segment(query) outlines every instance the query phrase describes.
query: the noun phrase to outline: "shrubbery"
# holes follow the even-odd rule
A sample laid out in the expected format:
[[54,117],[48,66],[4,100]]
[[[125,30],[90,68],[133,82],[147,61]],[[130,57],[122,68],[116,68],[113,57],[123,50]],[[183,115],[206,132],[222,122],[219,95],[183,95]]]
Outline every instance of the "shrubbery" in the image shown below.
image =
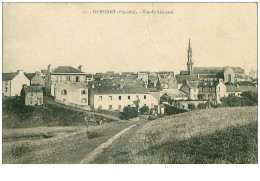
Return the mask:
[[139,109],[140,114],[143,114],[141,115],[145,114],[149,114],[149,110],[150,111],[148,106],[145,106],[145,105]]
[[258,103],[257,96],[258,98],[258,94],[259,93],[250,91],[246,91],[241,94],[241,97],[234,96],[230,96],[221,98],[222,105],[225,107],[232,107],[249,106],[256,106]]
[[188,105],[188,109],[193,110],[196,108],[195,104],[191,103],[189,104]]
[[119,117],[121,118],[119,119],[124,119],[126,120],[137,117],[138,116],[138,112],[136,108],[134,107],[126,106],[128,107],[124,107],[123,112],[121,112]]

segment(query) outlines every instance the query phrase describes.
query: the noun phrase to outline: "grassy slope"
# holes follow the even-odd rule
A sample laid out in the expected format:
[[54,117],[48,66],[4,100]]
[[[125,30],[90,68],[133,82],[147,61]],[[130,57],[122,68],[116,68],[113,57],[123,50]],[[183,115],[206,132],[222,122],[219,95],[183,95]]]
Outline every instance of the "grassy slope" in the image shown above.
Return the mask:
[[104,120],[104,116],[98,113],[94,113],[88,112],[67,106],[56,103],[50,100],[45,99],[44,105],[36,107],[32,106],[24,106],[20,98],[4,98],[3,101],[3,111],[2,109],[3,117],[3,128],[26,128],[30,127],[49,126],[81,126],[85,124],[84,116],[91,115],[93,120],[99,120],[103,119],[103,123],[104,122],[118,121],[120,119],[108,115]]
[[34,128],[4,129],[3,132],[3,163],[79,163],[86,155],[92,151],[101,144],[106,141],[120,131],[127,127],[136,123],[135,121],[131,122],[129,121],[117,121],[119,122],[107,123],[96,126],[91,126],[87,128],[83,126],[76,126],[72,127],[68,126],[64,127],[42,127]]
[[257,107],[244,107],[242,108],[225,108],[202,110],[195,111],[172,116],[149,122],[143,126],[143,128],[138,130],[128,144],[124,148],[120,149],[120,153],[124,152],[125,157],[122,157],[122,154],[114,155],[114,159],[109,163],[194,163],[257,163]]

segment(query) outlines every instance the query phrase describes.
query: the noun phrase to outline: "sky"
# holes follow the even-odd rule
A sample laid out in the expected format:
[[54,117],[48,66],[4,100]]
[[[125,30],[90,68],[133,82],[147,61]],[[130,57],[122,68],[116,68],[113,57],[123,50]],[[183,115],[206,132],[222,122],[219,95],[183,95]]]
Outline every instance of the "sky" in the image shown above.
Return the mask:
[[[131,71],[148,70],[152,71],[173,70],[177,74],[181,70],[186,70],[188,41],[190,37],[193,54],[194,67],[207,67],[238,66],[244,68],[247,73],[252,68],[257,68],[257,3],[3,3],[3,72],[14,72],[19,69],[28,72],[33,72],[43,69],[47,69],[48,63],[54,68],[61,65],[77,67],[82,64],[84,72],[89,73],[111,71]],[[135,11],[139,14],[106,14],[94,13],[98,10]],[[173,14],[151,14],[139,13],[145,11],[169,11]]]

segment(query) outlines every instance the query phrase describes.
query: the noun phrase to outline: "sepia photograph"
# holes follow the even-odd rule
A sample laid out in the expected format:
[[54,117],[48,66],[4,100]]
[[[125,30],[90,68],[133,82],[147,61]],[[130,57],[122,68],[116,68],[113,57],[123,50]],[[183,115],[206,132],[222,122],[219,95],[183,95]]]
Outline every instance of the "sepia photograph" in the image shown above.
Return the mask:
[[214,164],[258,164],[258,23],[258,2],[244,3],[173,3],[136,3],[47,3],[3,2],[2,7],[2,157],[2,164]]

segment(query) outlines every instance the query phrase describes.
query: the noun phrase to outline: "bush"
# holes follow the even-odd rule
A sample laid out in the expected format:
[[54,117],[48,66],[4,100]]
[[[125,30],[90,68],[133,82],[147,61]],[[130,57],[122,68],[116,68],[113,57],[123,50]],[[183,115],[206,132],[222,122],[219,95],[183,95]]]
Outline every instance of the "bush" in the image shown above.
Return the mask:
[[241,97],[233,96],[233,95],[226,97],[221,98],[220,101],[221,101],[223,106],[228,107],[232,107],[249,106],[256,106],[258,103],[258,93],[250,91],[246,91],[241,93]]
[[192,103],[191,103],[189,104],[188,105],[188,109],[193,110],[197,107]]
[[206,104],[204,103],[199,103],[197,106],[198,109],[206,109]]
[[120,119],[124,119],[126,120],[137,117],[138,116],[138,112],[136,108],[134,107],[126,106],[128,107],[124,107],[123,112],[120,113]]
[[139,111],[141,115],[142,113],[142,115],[145,114],[149,114],[149,107],[145,105],[142,107],[141,107]]

